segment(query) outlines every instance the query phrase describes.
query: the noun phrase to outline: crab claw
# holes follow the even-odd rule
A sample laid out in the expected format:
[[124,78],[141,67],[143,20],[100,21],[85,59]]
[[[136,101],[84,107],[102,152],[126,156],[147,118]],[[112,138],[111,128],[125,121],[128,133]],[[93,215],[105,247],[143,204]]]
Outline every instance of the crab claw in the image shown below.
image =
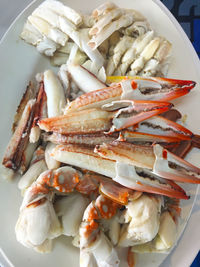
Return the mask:
[[109,77],[106,79],[111,82],[119,82],[114,84],[109,87],[104,88],[97,90],[84,94],[77,98],[68,105],[65,110],[65,114],[79,110],[94,108],[101,108],[102,105],[109,103],[112,101],[123,100],[135,100],[168,101],[172,99],[177,98],[189,92],[194,87],[196,83],[192,81],[175,80],[171,79],[161,78],[156,77],[154,78],[128,77],[124,76],[120,77],[119,76]]
[[159,145],[157,144],[153,146],[153,150],[156,158],[153,168],[153,172],[158,175],[167,179],[174,180],[180,182],[182,182],[200,184],[200,168],[199,168],[184,160],[180,158],[174,154],[168,151]]
[[128,200],[134,200],[138,198],[142,195],[142,192],[139,192],[128,188],[121,185],[122,184],[117,183],[110,179],[103,179],[105,180],[101,181],[99,188],[99,190],[101,194],[115,202],[120,203],[118,204],[124,205],[128,204]]
[[193,135],[193,133],[189,130],[181,125],[177,123],[165,118],[161,116],[155,116],[155,117],[147,119],[147,120],[140,122],[134,130],[138,132],[146,133],[151,134],[160,135],[168,137],[172,137],[177,138],[180,140],[190,140]]
[[142,77],[120,76],[111,76],[106,78],[108,84],[113,83],[120,83],[123,89],[124,97],[128,94],[131,99],[148,100],[157,100],[168,101],[182,96],[190,92],[190,90],[194,88],[196,84],[196,82],[189,80],[183,80],[171,79],[156,77],[146,78]]
[[137,144],[137,143],[142,144],[147,144],[147,145],[155,143],[170,144],[168,143],[172,144],[173,147],[174,145],[174,143],[180,142],[180,139],[176,137],[168,136],[157,135],[145,133],[143,133],[127,130],[123,130],[120,134],[119,140],[122,141],[128,141],[126,142]]
[[95,147],[95,152],[102,157],[110,160],[114,160],[118,162],[132,165],[137,167],[146,168],[153,171],[153,173],[163,178],[180,182],[200,184],[200,168],[196,167],[188,162],[180,158],[174,154],[168,151],[164,148],[157,144],[152,146],[136,145],[116,140],[109,144],[105,144]]
[[156,194],[164,195],[169,197],[181,199],[187,199],[190,197],[188,197],[183,189],[173,182],[162,178],[154,174],[150,171],[146,169],[137,168],[132,165],[131,165],[124,163],[118,163],[117,161],[116,166],[116,176],[113,180],[127,187],[138,191],[151,193]]
[[144,101],[126,100],[122,100],[120,101],[113,101],[112,103],[104,105],[102,108],[103,110],[110,111],[118,110],[115,115],[113,120],[112,121],[113,125],[110,131],[111,132],[120,130],[129,127],[149,118],[164,112],[168,110],[173,106],[172,104],[167,102],[149,101]]

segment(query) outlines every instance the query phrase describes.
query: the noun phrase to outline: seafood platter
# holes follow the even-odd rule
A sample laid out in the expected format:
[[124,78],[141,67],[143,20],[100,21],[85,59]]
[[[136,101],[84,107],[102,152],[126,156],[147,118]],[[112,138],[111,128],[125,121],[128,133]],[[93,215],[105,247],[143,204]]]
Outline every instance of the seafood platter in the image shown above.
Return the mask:
[[[198,160],[200,153],[200,124],[198,118],[198,108],[199,86],[195,66],[183,64],[184,50],[178,49],[181,38],[180,34],[176,36],[176,28],[168,33],[162,29],[174,26],[155,23],[163,11],[152,0],[150,12],[146,0],[132,2],[129,8],[129,1],[104,2],[100,1],[89,1],[87,7],[83,7],[78,0],[73,3],[69,1],[46,0],[35,2],[27,8],[19,19],[18,27],[14,36],[7,34],[1,45],[6,45],[6,38],[11,40],[17,36],[16,48],[11,53],[22,50],[31,57],[23,58],[22,54],[17,55],[17,63],[22,58],[21,66],[17,69],[15,100],[11,93],[8,99],[13,106],[7,119],[2,119],[5,123],[4,137],[5,144],[2,150],[1,189],[7,192],[6,205],[12,208],[12,212],[4,211],[11,214],[3,216],[2,226],[8,218],[11,222],[4,234],[9,230],[11,248],[16,247],[21,259],[12,258],[8,251],[9,242],[4,246],[0,244],[13,266],[48,266],[54,265],[79,267],[159,266],[175,247],[190,215],[200,181],[200,164]],[[185,54],[185,61],[192,62],[189,54]],[[8,135],[9,127],[12,128],[12,136]],[[18,105],[15,117],[13,108]],[[16,72],[15,63],[11,72]],[[14,120],[11,127],[12,116]]]

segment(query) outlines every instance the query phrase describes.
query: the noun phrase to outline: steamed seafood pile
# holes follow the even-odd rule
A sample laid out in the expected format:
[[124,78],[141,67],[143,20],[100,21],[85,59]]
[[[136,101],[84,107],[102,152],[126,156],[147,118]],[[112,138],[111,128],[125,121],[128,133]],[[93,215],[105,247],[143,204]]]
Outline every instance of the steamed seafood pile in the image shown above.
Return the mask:
[[[4,154],[3,163],[4,177],[13,177],[17,172],[22,175],[18,183],[23,199],[15,230],[17,240],[26,247],[31,248],[41,253],[51,252],[53,240],[60,235],[73,237],[72,245],[80,249],[80,266],[88,267],[119,266],[120,260],[116,248],[127,248],[127,262],[130,267],[134,266],[134,253],[158,252],[163,253],[169,252],[175,243],[178,223],[181,214],[180,201],[186,201],[189,197],[188,193],[176,182],[200,184],[200,169],[185,160],[185,156],[194,146],[199,147],[199,137],[179,123],[181,115],[169,101],[187,95],[197,84],[190,80],[178,80],[159,77],[144,77],[135,75],[149,76],[163,74],[162,69],[166,64],[171,45],[165,38],[156,37],[145,18],[139,12],[119,8],[113,3],[105,3],[93,11],[91,15],[85,16],[55,0],[47,0],[42,3],[27,20],[21,36],[27,42],[36,46],[39,51],[52,58],[61,57],[62,65],[56,75],[51,69],[37,74],[35,81],[29,83],[18,107],[12,128],[13,135]],[[63,60],[63,54],[70,54]]]
[[58,1],[54,0],[46,0],[37,8],[33,12],[28,18],[24,26],[21,36],[27,43],[36,46],[37,50],[50,58],[53,65],[59,66],[69,61],[82,65],[89,70],[97,69],[97,73],[104,65],[107,76],[114,75],[129,75],[133,76],[137,75],[148,76],[166,76],[169,64],[169,56],[171,48],[171,43],[161,36],[157,36],[149,24],[146,18],[136,10],[120,8],[113,3],[109,2],[103,4],[97,8],[89,15],[81,14]]
[[[87,93],[78,96],[72,101],[67,100],[65,95],[71,80],[76,80],[76,86],[83,77],[79,75],[74,78],[68,76],[71,69],[86,71],[88,76],[85,80],[85,89],[93,84],[90,74],[94,79],[94,85],[97,78],[78,65],[70,64],[59,69],[59,76],[48,70],[37,75],[36,85],[29,84],[18,108],[13,127],[14,132],[3,158],[4,172],[23,173],[18,185],[21,190],[23,197],[20,213],[16,226],[16,239],[25,246],[42,253],[51,251],[53,239],[61,235],[73,236],[73,245],[80,248],[80,266],[118,266],[120,261],[117,254],[116,247],[129,247],[127,258],[130,267],[133,260],[133,252],[167,252],[175,244],[178,219],[181,211],[179,204],[180,200],[190,198],[177,182],[192,183],[200,183],[200,169],[179,157],[185,155],[198,138],[189,130],[175,121],[181,116],[177,110],[170,110],[173,105],[167,101],[187,94],[195,86],[195,82],[162,78],[149,78],[135,77],[129,78],[109,77],[106,82],[113,81],[109,86],[95,90],[89,89]],[[191,146],[182,148],[184,141]]]

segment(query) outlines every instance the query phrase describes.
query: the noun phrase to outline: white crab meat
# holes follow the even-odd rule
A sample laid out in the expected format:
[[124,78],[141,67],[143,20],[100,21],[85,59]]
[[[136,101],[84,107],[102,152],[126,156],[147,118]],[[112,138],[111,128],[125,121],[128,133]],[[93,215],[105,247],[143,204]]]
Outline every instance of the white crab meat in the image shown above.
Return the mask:
[[83,267],[98,267],[98,266],[94,257],[92,253],[84,250],[80,250],[80,265],[78,266]]
[[132,46],[134,39],[131,37],[127,36],[123,36],[119,42],[118,42],[113,51],[113,56],[109,58],[106,69],[106,72],[108,76],[112,75],[117,67],[119,63],[121,58],[126,51]]
[[4,165],[0,165],[0,177],[7,180],[12,180],[15,174],[13,170],[5,167]]
[[93,49],[95,49],[105,40],[110,37],[112,33],[120,29],[121,28],[129,26],[134,20],[134,16],[131,12],[127,12],[127,13],[123,15],[118,19],[114,21],[113,21],[102,29],[99,34],[96,35],[92,37],[92,39],[88,42],[89,46]]
[[67,66],[68,65],[64,64],[59,68],[58,75],[58,76],[61,82],[64,89],[65,94],[66,98],[68,97],[70,89],[70,86],[69,75],[67,71]]
[[139,244],[142,244],[152,240],[157,234],[159,229],[160,220],[161,198],[148,196],[143,194],[139,199],[133,201],[128,203],[127,208],[125,215],[128,218],[129,224],[123,226],[122,231],[118,245],[122,247],[127,247]]
[[52,57],[59,46],[59,45],[55,43],[55,42],[51,40],[46,37],[44,37],[42,41],[38,43],[36,47],[39,53],[45,54],[47,56]]
[[108,235],[113,245],[116,246],[118,244],[120,233],[120,226],[119,219],[117,215],[115,215],[110,221],[109,226],[109,230]]
[[39,6],[45,8],[45,9],[49,9],[56,13],[60,16],[62,16],[70,20],[76,25],[80,24],[82,21],[82,16],[78,12],[71,8],[63,4],[62,2],[53,0],[46,0]]
[[61,227],[58,219],[55,213],[52,203],[48,200],[44,198],[44,201],[40,203],[34,203],[22,209],[15,228],[16,236],[17,240],[25,246],[31,248],[35,248],[44,244],[45,240],[52,239],[58,236],[62,233]]
[[22,190],[22,194],[38,177],[41,173],[47,170],[47,168],[46,164],[44,160],[40,160],[36,162],[37,163],[31,165],[24,175],[23,175],[19,181],[18,186],[19,189]]
[[95,63],[98,68],[101,68],[103,66],[104,62],[105,61],[103,56],[101,54],[98,49],[93,49],[88,45],[89,39],[89,29],[81,29],[79,33],[80,42],[80,49],[81,49],[86,53],[89,58],[90,59]]
[[146,62],[151,59],[158,48],[160,43],[160,39],[161,38],[157,37],[150,41],[150,42],[144,49],[138,58],[132,63],[131,67],[131,71],[135,73],[136,74],[141,70],[142,70]]
[[170,249],[175,243],[176,239],[176,235],[177,231],[176,224],[172,218],[172,217],[168,211],[166,211],[161,215],[160,222],[160,226],[158,234],[158,238],[156,238],[155,246],[157,251],[161,250],[165,250],[163,251]]
[[87,60],[83,65],[82,63],[82,67],[83,67],[96,76],[101,82],[105,83],[106,81],[106,75],[105,68],[102,66],[101,68],[97,68],[97,67],[94,62],[90,61],[92,60]]
[[161,214],[160,221],[160,227],[157,235],[155,239],[150,242],[145,243],[145,244],[133,246],[131,250],[134,252],[139,253],[147,253],[151,252],[162,253],[168,253],[175,243],[176,240],[177,230],[176,224],[168,211],[166,211]]
[[24,26],[23,29],[22,34],[21,32],[20,37],[28,43],[34,45],[34,46],[41,42],[43,39],[43,35],[28,21],[27,21]]
[[106,26],[115,19],[117,18],[124,13],[124,10],[119,8],[115,8],[117,9],[113,9],[108,13],[107,13],[98,20],[90,30],[89,33],[91,35],[95,35],[100,33],[105,26]]
[[90,248],[89,251],[91,251],[93,254],[95,258],[98,265],[98,266],[105,267],[118,267],[120,262],[116,251],[113,247],[111,243],[108,239],[103,232],[101,232],[98,238],[95,242]]
[[66,63],[69,57],[69,55],[62,53],[56,51],[52,57],[50,58],[50,62],[52,66],[58,67],[61,66],[61,65]]
[[74,193],[57,201],[55,205],[55,209],[58,216],[59,217],[61,217],[61,219],[63,230],[63,234],[67,236],[75,236],[77,235],[79,231],[79,227],[81,223],[83,214],[85,210],[89,203],[89,200],[85,197],[80,194],[76,193]]
[[97,20],[93,17],[91,16],[93,15],[83,14],[82,17],[83,23],[81,25],[82,28],[89,28],[93,27],[96,21]]
[[153,38],[154,33],[153,31],[149,31],[144,34],[136,38],[131,47],[127,50],[122,58],[121,62],[122,62],[120,66],[118,67],[118,71],[120,75],[124,75],[131,64],[132,63],[133,63],[138,55],[140,55],[145,48],[151,41]]
[[135,21],[132,25],[128,27],[124,30],[124,34],[127,35],[131,36],[136,37],[140,36],[144,34],[149,30],[150,30],[150,26],[148,22],[145,20],[143,21]]
[[63,88],[59,80],[52,70],[46,70],[44,73],[44,86],[47,97],[47,103],[48,117],[53,117],[61,115],[66,104],[64,92]]
[[59,168],[61,163],[53,158],[51,155],[52,152],[56,146],[56,145],[50,142],[48,142],[48,143],[45,150],[45,161],[48,168],[49,169],[55,169]]
[[106,2],[104,3],[96,8],[96,9],[93,10],[92,15],[94,18],[98,18],[98,17],[107,13],[111,10],[115,8],[117,8],[117,6],[112,2]]
[[58,28],[54,28],[46,21],[41,18],[32,15],[28,17],[29,22],[34,25],[34,26],[40,33],[56,43],[62,45],[63,47],[68,40],[68,36],[59,29]]

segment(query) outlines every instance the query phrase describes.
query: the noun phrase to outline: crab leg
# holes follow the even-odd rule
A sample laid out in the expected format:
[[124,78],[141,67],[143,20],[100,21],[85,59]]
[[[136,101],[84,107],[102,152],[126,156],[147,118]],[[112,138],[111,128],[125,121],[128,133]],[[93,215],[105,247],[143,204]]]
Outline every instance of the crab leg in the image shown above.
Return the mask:
[[114,101],[108,104],[102,106],[102,109],[109,111],[112,111],[117,110],[114,117],[112,121],[112,126],[109,132],[111,132],[118,131],[131,126],[137,124],[137,123],[152,117],[168,110],[172,107],[172,104],[167,102],[149,101],[122,100],[120,101]]
[[98,18],[98,17],[107,13],[111,10],[115,9],[116,8],[118,7],[112,2],[107,2],[103,4],[98,7],[94,10],[93,9],[92,15],[94,18]]
[[107,77],[107,83],[119,82],[116,84],[114,84],[109,87],[93,91],[83,95],[77,98],[68,105],[65,113],[93,107],[98,108],[105,104],[115,100],[127,99],[142,100],[155,100],[168,101],[186,94],[194,87],[196,83],[192,81],[177,80],[162,78],[154,77],[156,78],[149,78],[133,77],[127,80],[126,76],[120,77]]
[[61,162],[92,171],[96,172],[103,175],[114,178],[115,174],[115,162],[111,160],[103,159],[95,153],[93,152],[93,148],[88,147],[84,146],[74,145],[69,144],[67,145],[60,145],[55,148],[52,153],[52,156],[57,160]]
[[121,28],[126,27],[133,23],[134,19],[134,14],[130,13],[132,12],[127,12],[127,13],[123,15],[118,19],[105,26],[98,35],[93,35],[92,39],[88,42],[88,44],[92,49],[96,49],[101,43],[109,37],[110,37],[112,33]]
[[200,168],[199,168],[180,158],[179,157],[163,148],[159,145],[154,145],[153,148],[154,153],[156,157],[156,159],[153,168],[153,172],[158,175],[167,179],[173,179],[180,182],[194,183],[199,184],[200,182]]
[[26,173],[22,176],[18,184],[18,188],[22,190],[23,191],[29,187],[38,177],[40,174],[46,170],[47,170],[47,167],[44,158],[44,149],[40,146],[34,153],[30,166]]
[[49,132],[53,131],[62,134],[79,134],[96,133],[109,130],[112,124],[112,118],[114,114],[115,113],[96,109],[91,109],[89,110],[83,110],[76,113],[71,113],[67,115],[63,115],[58,117],[49,118],[39,121],[39,125],[41,129],[46,131]]
[[12,127],[12,129],[13,133],[14,133],[22,115],[26,105],[30,99],[34,99],[37,95],[37,90],[35,86],[30,82],[27,87],[25,92],[22,97],[22,98],[18,107],[15,115],[14,120]]
[[130,143],[148,144],[157,143],[175,143],[180,142],[180,138],[176,137],[159,135],[150,134],[146,133],[142,133],[128,130],[123,130],[121,133],[120,137],[119,137],[121,141],[126,141]]
[[34,101],[33,99],[28,101],[24,109],[23,113],[14,133],[7,147],[6,151],[4,155],[3,162],[2,162],[4,166],[11,169],[16,170],[19,168],[22,160],[22,156],[25,149],[27,145],[29,136],[30,127],[31,127],[35,109],[35,99]]
[[39,119],[46,118],[47,116],[47,102],[46,104],[47,99],[46,94],[44,90],[44,83],[42,82],[40,82],[40,86],[36,102],[36,108],[32,125],[30,132],[29,139],[30,143],[34,143],[38,141],[40,137],[40,129],[37,123]]
[[183,126],[177,123],[167,119],[161,116],[155,116],[152,118],[150,118],[142,122],[138,123],[137,127],[134,130],[138,132],[142,132],[152,134],[165,136],[167,137],[178,138],[181,140],[189,140],[192,138],[193,134],[192,132]]
[[147,192],[160,195],[165,195],[169,197],[174,197],[180,199],[189,199],[184,190],[172,181],[169,181],[160,177],[149,171],[145,169],[136,168],[132,165],[131,165],[124,163],[116,163],[116,176],[114,179],[116,182],[127,187],[138,191]]
[[106,131],[111,130],[108,132],[118,131],[120,130],[138,123],[139,122],[148,118],[166,111],[170,109],[172,105],[168,102],[138,101],[130,101],[115,101],[110,104],[102,106],[105,110],[96,109],[84,110],[79,111],[75,113],[70,113],[66,115],[61,116],[42,120],[39,123],[40,128],[48,132],[52,131],[63,134],[78,134],[97,133],[101,131]]
[[[100,174],[110,177],[117,182],[127,187],[127,188],[123,187],[118,184],[110,182],[104,178],[96,177],[96,181],[99,181],[100,185],[100,192],[107,197],[121,204],[126,204],[128,199],[132,199],[136,198],[138,194],[137,192],[129,191],[128,187],[129,188],[142,192],[148,192],[158,194],[166,195],[170,197],[186,199],[187,197],[184,192],[179,186],[174,183],[170,181],[168,182],[163,179],[157,178],[157,176],[150,174],[145,174],[144,178],[142,174],[136,174],[136,172],[132,175],[130,179],[123,176],[119,180],[117,174],[118,169],[115,161],[105,159],[100,157],[94,153],[92,149],[85,146],[69,145],[60,145],[55,148],[52,155],[56,160],[78,167],[92,171],[94,171]],[[141,149],[137,151],[141,158],[144,158],[148,153],[148,147],[145,147],[145,149]],[[137,181],[140,175],[141,184],[138,184]],[[79,185],[77,189],[80,193],[80,187],[84,185]],[[126,152],[126,156],[129,157],[131,154]],[[149,179],[145,180],[145,177],[149,177]],[[87,184],[91,184],[89,179]],[[95,177],[91,176],[93,180],[93,182]],[[153,177],[155,181],[152,180],[152,175]]]
[[47,0],[49,1],[44,1],[39,7],[43,8],[48,10],[49,9],[56,13],[60,16],[66,17],[68,19],[72,21],[75,25],[79,25],[82,21],[82,16],[78,12],[71,8],[65,5],[59,1],[51,0]]
[[89,33],[91,35],[95,35],[101,32],[102,29],[106,26],[113,20],[116,18],[117,18],[124,13],[122,9],[118,8],[114,8],[116,9],[112,9],[109,13],[106,14],[98,20],[90,30]]
[[93,146],[104,143],[108,143],[113,141],[118,137],[116,136],[109,136],[103,133],[90,134],[80,135],[63,135],[55,132],[52,134],[44,137],[44,139],[58,145],[73,144],[86,145]]
[[156,174],[163,178],[164,178],[181,182],[194,183],[200,183],[200,169],[163,148],[158,144],[151,146],[143,146],[135,145],[125,142],[115,141],[110,144],[104,144],[96,147],[94,151],[104,158],[110,159],[121,163],[133,165],[138,167],[147,168],[151,170]]

